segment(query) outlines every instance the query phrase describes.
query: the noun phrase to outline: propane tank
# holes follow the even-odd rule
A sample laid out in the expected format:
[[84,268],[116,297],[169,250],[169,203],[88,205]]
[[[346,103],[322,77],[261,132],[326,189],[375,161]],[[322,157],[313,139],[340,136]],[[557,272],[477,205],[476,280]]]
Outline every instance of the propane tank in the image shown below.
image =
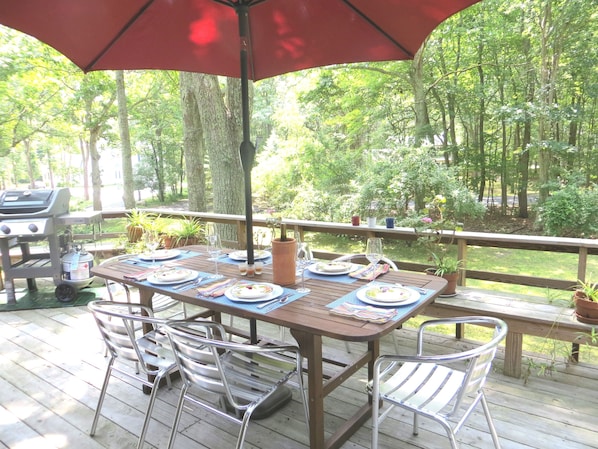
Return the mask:
[[84,281],[92,279],[91,271],[92,270],[94,257],[84,249],[81,245],[74,245],[72,249],[62,258],[62,276],[63,280],[72,281]]

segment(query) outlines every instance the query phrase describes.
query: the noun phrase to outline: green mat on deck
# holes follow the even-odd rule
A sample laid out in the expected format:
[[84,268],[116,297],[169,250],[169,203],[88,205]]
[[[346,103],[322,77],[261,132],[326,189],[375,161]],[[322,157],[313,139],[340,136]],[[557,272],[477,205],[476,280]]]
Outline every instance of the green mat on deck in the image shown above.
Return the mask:
[[4,290],[0,292],[0,312],[9,311],[70,307],[83,306],[87,305],[90,301],[103,298],[104,288],[87,287],[82,289],[77,292],[77,297],[72,302],[62,302],[57,299],[54,292],[54,288],[41,288],[37,291],[31,292],[24,288],[15,288],[16,304],[7,305],[7,296]]

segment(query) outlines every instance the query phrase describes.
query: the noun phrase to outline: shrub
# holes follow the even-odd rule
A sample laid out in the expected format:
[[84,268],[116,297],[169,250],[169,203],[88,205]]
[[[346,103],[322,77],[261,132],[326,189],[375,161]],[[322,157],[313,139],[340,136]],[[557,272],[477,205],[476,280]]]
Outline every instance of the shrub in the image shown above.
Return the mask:
[[551,195],[539,209],[538,218],[539,222],[543,229],[544,233],[548,235],[568,237],[583,237],[590,238],[594,236],[598,233],[598,224],[594,218],[598,215],[598,192],[594,186],[587,188],[580,187],[573,185],[566,185]]

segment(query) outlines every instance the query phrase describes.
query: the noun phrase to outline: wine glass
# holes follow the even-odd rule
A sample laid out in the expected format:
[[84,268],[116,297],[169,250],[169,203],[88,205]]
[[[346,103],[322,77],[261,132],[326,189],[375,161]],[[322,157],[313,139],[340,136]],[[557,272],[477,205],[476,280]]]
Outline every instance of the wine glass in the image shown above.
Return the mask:
[[372,265],[372,271],[375,271],[378,263],[381,259],[383,255],[382,244],[382,238],[368,238],[366,246],[366,257]]
[[310,289],[305,287],[305,268],[310,265],[313,261],[313,254],[307,242],[298,243],[298,247],[296,260],[297,264],[301,271],[301,287],[297,289],[298,292],[305,293],[310,292]]
[[155,264],[155,257],[157,248],[160,246],[160,240],[159,236],[157,232],[153,230],[145,230],[143,236],[143,240],[145,248],[149,251],[152,262],[152,266],[156,265]]
[[222,251],[222,247],[221,240],[219,234],[214,232],[207,236],[208,244],[208,253],[210,256],[208,260],[213,260],[215,264],[215,274],[211,278],[219,278],[220,276],[218,272],[218,261]]

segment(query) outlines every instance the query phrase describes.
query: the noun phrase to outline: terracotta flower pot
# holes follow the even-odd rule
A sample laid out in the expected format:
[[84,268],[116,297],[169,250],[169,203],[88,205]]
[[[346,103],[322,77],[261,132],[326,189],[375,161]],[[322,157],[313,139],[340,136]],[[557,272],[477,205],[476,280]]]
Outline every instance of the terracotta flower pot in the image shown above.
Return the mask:
[[139,241],[143,235],[144,229],[142,226],[128,225],[127,225],[126,229],[128,241],[131,243],[135,243]]
[[[446,288],[442,294],[440,295],[441,297],[446,296],[452,296],[456,294],[457,285],[459,276],[459,272],[453,272],[455,273],[450,273],[440,276],[447,280],[447,284]],[[434,268],[428,268],[424,271],[429,275],[436,275],[435,273],[436,269]]]
[[296,283],[296,253],[297,251],[296,240],[292,238],[288,238],[284,242],[277,238],[272,241],[272,255],[273,283],[280,285],[290,285]]
[[589,324],[598,324],[598,302],[591,301],[585,297],[578,295],[574,294],[575,306],[575,311],[578,321]]

